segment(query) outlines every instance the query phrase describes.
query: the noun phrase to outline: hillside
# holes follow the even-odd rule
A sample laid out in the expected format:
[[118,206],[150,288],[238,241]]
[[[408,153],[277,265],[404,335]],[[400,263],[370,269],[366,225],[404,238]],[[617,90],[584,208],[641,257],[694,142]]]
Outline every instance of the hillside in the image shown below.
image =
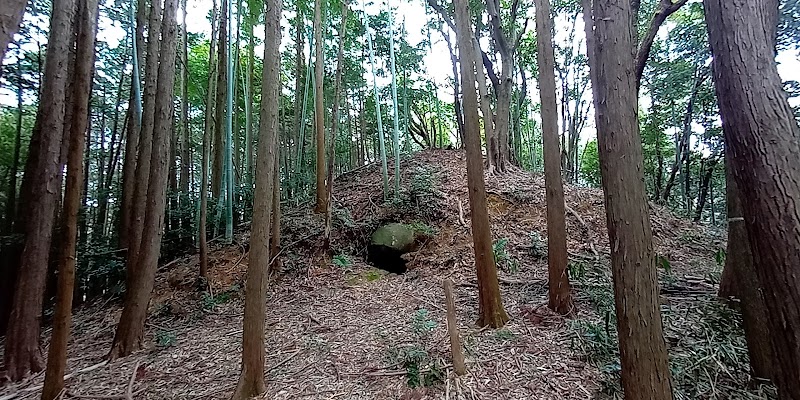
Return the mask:
[[[284,207],[283,246],[268,294],[267,329],[266,333],[268,399],[582,399],[615,395],[616,365],[608,259],[608,248],[602,190],[566,186],[568,246],[578,313],[572,320],[553,315],[546,309],[546,239],[544,177],[523,171],[487,177],[487,190],[504,304],[512,319],[505,328],[496,331],[474,328],[477,317],[476,289],[463,151],[436,150],[420,152],[402,162],[403,197],[384,204],[380,170],[375,164],[339,176],[334,185],[335,216],[331,258],[321,251],[322,220],[311,213],[309,203]],[[76,311],[67,369],[75,375],[67,382],[68,397],[153,399],[225,399],[231,392],[239,373],[243,297],[242,282],[247,265],[248,233],[243,229],[232,247],[213,242],[210,293],[196,291],[197,259],[196,254],[165,264],[159,271],[145,338],[149,349],[107,364],[103,361],[112,340],[121,305],[112,300]],[[655,249],[661,263],[662,301],[678,398],[769,398],[771,388],[747,386],[746,352],[736,322],[737,316],[714,297],[720,271],[718,256],[725,239],[720,233],[680,218],[655,205],[651,214]],[[407,256],[408,273],[397,275],[371,267],[365,260],[367,243],[374,229],[389,221],[409,223],[425,234],[418,250]],[[468,374],[457,379],[449,366],[450,353],[445,323],[442,279],[455,281],[458,318],[467,357]],[[42,372],[21,383],[0,388],[1,400],[35,398],[43,378]]]

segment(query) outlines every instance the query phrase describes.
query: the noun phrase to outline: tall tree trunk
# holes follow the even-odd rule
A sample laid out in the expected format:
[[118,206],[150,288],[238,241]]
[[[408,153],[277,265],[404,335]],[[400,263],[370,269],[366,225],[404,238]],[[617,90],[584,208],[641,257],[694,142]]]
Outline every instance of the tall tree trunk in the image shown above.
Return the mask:
[[[17,177],[19,168],[22,134],[22,123],[24,111],[23,106],[23,90],[21,76],[21,68],[19,64],[16,69],[18,86],[17,91],[18,105],[13,159],[9,176],[7,196],[5,208],[5,221],[3,233],[9,235],[14,233],[14,227],[17,211]],[[4,277],[0,282],[0,336],[5,336],[13,303],[14,291],[19,264],[16,260],[18,253],[21,249],[17,246],[8,246],[3,249],[0,259],[0,276]],[[13,253],[8,255],[4,252]]]
[[800,203],[800,167],[796,162],[800,149],[800,129],[789,105],[775,61],[775,36],[778,0],[735,1],[705,0],[706,19],[713,58],[714,79],[726,143],[729,147],[734,175],[742,202],[745,222],[753,257],[758,263],[756,270],[764,295],[774,353],[774,378],[780,399],[800,399],[800,279]]
[[[158,70],[154,125],[152,137],[152,158],[150,162],[149,184],[146,196],[146,204],[142,237],[135,269],[136,273],[126,291],[123,309],[115,336],[110,355],[111,359],[128,355],[141,348],[145,322],[149,300],[154,284],[163,233],[169,168],[168,161],[172,132],[174,108],[173,96],[175,79],[175,63],[177,48],[177,28],[176,17],[178,0],[165,0],[161,32],[160,64]],[[153,8],[157,8],[155,0]]]
[[[213,152],[211,174],[211,192],[212,198],[215,202],[221,199],[225,166],[224,162],[225,152],[225,147],[224,124],[226,116],[226,110],[228,70],[227,65],[227,34],[228,0],[222,0],[219,12],[217,63],[216,106],[215,111],[213,144],[212,148]],[[221,208],[221,203],[216,205]]]
[[[13,230],[13,225],[16,213],[17,178],[19,167],[21,149],[22,129],[22,125],[24,112],[23,105],[23,88],[21,72],[21,65],[19,62],[16,69],[17,77],[17,102],[16,129],[14,145],[14,150],[11,168],[9,172],[9,176],[5,209],[5,224],[3,232],[9,235]],[[9,288],[9,294],[13,289]]]
[[700,190],[698,196],[698,200],[693,221],[696,222],[700,222],[705,205],[707,201],[710,187],[712,183],[712,179],[714,170],[718,161],[717,160],[716,155],[713,155],[706,163],[705,170],[701,182]]
[[270,218],[272,205],[276,146],[278,133],[278,114],[280,90],[280,58],[279,47],[281,40],[280,20],[282,4],[281,0],[267,0],[265,20],[264,66],[262,77],[262,99],[255,188],[255,203],[252,227],[250,261],[247,273],[243,331],[242,371],[232,398],[236,400],[243,400],[265,393],[264,369],[265,357],[264,336],[266,305],[266,292],[268,280],[270,255],[269,242]]
[[730,163],[732,155],[728,149],[726,156],[726,167],[728,230],[726,259],[723,274],[729,274],[731,282],[744,282],[748,284],[736,285],[737,295],[740,299],[743,321],[743,327],[746,335],[752,377],[766,379],[771,379],[773,375],[773,362],[775,358],[770,340],[769,321],[764,299],[764,292],[758,278],[743,216],[742,201],[739,194],[739,190]]
[[[297,1],[296,5],[295,28],[295,85],[294,108],[293,135],[292,143],[297,149],[289,154],[296,154],[301,147],[301,125],[305,124],[304,115],[300,110],[305,110],[304,88],[303,75],[305,70],[303,49],[304,45],[303,37],[304,23],[305,18],[300,7],[301,3]],[[290,188],[293,192],[297,189],[296,187],[301,170],[299,164],[291,171],[290,180]]]
[[502,305],[496,266],[492,250],[492,243],[483,172],[478,113],[478,102],[475,85],[476,80],[474,59],[476,60],[470,27],[472,21],[467,0],[456,0],[455,7],[458,46],[461,52],[461,79],[464,90],[465,146],[467,153],[467,172],[473,240],[478,282],[479,312],[478,326],[502,327],[509,319]]
[[[93,232],[97,238],[101,238],[105,236],[106,218],[107,220],[109,196],[111,188],[110,183],[111,181],[107,175],[113,174],[111,170],[107,169],[105,163],[101,160],[98,166],[98,170],[103,172],[98,175],[98,197],[97,201],[98,205],[93,228]],[[114,143],[119,132],[119,110],[122,100],[122,91],[124,84],[125,71],[123,70],[120,75],[117,91],[117,95],[115,105],[114,118],[108,153],[109,165],[113,162],[114,150]],[[88,175],[88,171],[83,173]]]
[[659,305],[657,276],[643,173],[643,156],[637,116],[637,91],[634,77],[633,42],[631,20],[631,6],[629,0],[594,1],[593,11],[589,0],[583,0],[589,61],[595,108],[598,139],[602,181],[604,189],[614,286],[616,312],[622,371],[622,384],[627,397],[641,399],[673,399],[670,373]]
[[147,54],[145,70],[145,78],[144,101],[141,128],[139,132],[139,142],[135,176],[136,177],[134,195],[130,206],[133,210],[128,241],[128,247],[126,263],[126,288],[132,288],[135,277],[139,274],[136,269],[139,256],[139,247],[143,240],[148,188],[150,181],[151,160],[153,152],[153,135],[156,116],[157,88],[157,79],[160,57],[162,40],[160,40],[162,26],[161,22],[162,6],[161,1],[152,1],[148,23],[148,33]]
[[574,308],[572,300],[570,284],[567,272],[567,254],[564,192],[561,171],[559,142],[555,75],[554,70],[555,58],[552,44],[550,6],[549,0],[536,0],[536,20],[537,56],[541,102],[541,112],[545,162],[545,178],[547,210],[548,261],[549,291],[549,308],[562,315],[572,314]]
[[[330,237],[332,229],[332,194],[335,160],[335,150],[336,140],[340,126],[340,109],[342,85],[342,75],[344,64],[344,49],[346,36],[348,7],[346,2],[342,2],[341,23],[339,30],[339,40],[337,56],[337,65],[335,74],[333,103],[332,108],[332,115],[331,134],[328,152],[328,161],[326,183],[326,202],[324,235],[326,248],[330,250]],[[398,186],[399,178],[399,170],[396,170],[395,182]],[[397,146],[395,155],[399,161],[399,146]],[[398,187],[396,186],[396,196],[399,191]],[[397,132],[395,131],[395,139]]]
[[214,125],[215,88],[218,65],[215,55],[215,48],[216,26],[214,22],[216,19],[216,0],[212,1],[212,26],[211,45],[209,48],[209,61],[208,88],[206,102],[202,155],[200,195],[200,206],[198,226],[199,268],[199,274],[202,279],[207,279],[208,275],[208,258],[207,225],[208,196],[210,157],[213,125]]
[[[180,160],[179,183],[181,213],[183,217],[181,220],[181,227],[186,233],[191,230],[191,215],[189,211],[191,209],[190,188],[191,154],[191,133],[189,121],[189,111],[188,88],[189,84],[188,61],[188,34],[186,25],[187,13],[187,0],[181,0],[182,15],[181,40],[181,58],[183,67],[181,69],[181,112],[179,124],[182,135],[180,146]],[[187,241],[190,246],[191,237]]]
[[395,187],[395,198],[399,198],[400,188],[400,155],[399,132],[399,118],[397,92],[397,76],[395,64],[394,38],[393,15],[393,11],[388,0],[387,0],[388,14],[389,43],[390,61],[391,83],[393,110],[393,133],[392,140],[394,153]]
[[694,105],[700,87],[707,77],[706,75],[698,70],[696,73],[694,85],[692,92],[689,99],[683,121],[681,135],[677,144],[677,150],[676,159],[672,166],[671,170],[660,196],[661,202],[666,203],[669,199],[671,191],[674,186],[677,174],[689,157],[690,153],[690,140],[692,131],[691,124],[693,119]]
[[[499,156],[499,146],[496,129],[494,125],[495,117],[491,107],[491,103],[486,82],[486,76],[484,67],[481,63],[481,58],[474,61],[476,68],[476,74],[479,97],[479,103],[483,117],[484,135],[486,143],[486,147],[487,161],[490,172],[494,171],[495,165],[489,160],[497,160]],[[473,39],[476,57],[480,57],[480,46],[477,40]]]
[[52,336],[49,347],[45,379],[41,400],[53,400],[59,398],[64,387],[64,375],[66,367],[67,347],[71,322],[76,261],[78,214],[81,207],[81,194],[84,170],[82,164],[84,139],[88,124],[88,113],[92,83],[92,73],[95,56],[95,39],[97,30],[98,8],[98,0],[80,0],[77,15],[78,35],[76,45],[76,68],[72,76],[74,92],[72,96],[74,111],[68,136],[69,148],[66,183],[62,221],[64,238],[58,263],[58,282]]
[[9,378],[13,381],[20,381],[30,372],[42,371],[43,363],[39,340],[43,300],[55,214],[61,188],[60,171],[61,144],[63,136],[67,79],[66,66],[72,44],[71,28],[75,10],[75,0],[54,0],[52,10],[42,93],[30,147],[29,158],[23,179],[27,192],[23,191],[25,201],[21,202],[27,209],[24,213],[25,237],[15,289],[13,303],[5,340],[4,363]]
[[[247,23],[248,45],[247,44],[248,58],[247,71],[245,75],[245,116],[246,120],[245,133],[245,181],[248,190],[252,190],[253,180],[253,142],[254,138],[253,133],[253,105],[250,100],[253,95],[253,80],[255,61],[255,49],[254,26],[259,14],[260,10],[252,10],[248,9],[249,14]],[[296,99],[295,104],[295,112],[297,109],[297,101]],[[298,29],[298,35],[303,36]],[[302,53],[298,60],[302,60]],[[300,96],[295,96],[298,100]]]
[[315,213],[323,213],[327,209],[326,184],[325,180],[326,176],[325,150],[324,111],[323,73],[324,71],[324,44],[322,34],[322,4],[321,0],[315,0],[314,17],[314,41],[316,45],[315,66],[315,88],[314,92],[315,108],[314,114],[316,141],[316,198]]
[[[457,133],[460,138],[462,143],[466,143],[464,136],[465,133],[463,110],[460,97],[460,84],[458,66],[458,59],[456,53],[449,36],[445,34],[443,28],[441,31],[446,43],[449,51],[453,73],[454,103],[454,111],[457,129]],[[435,142],[436,136],[434,136],[433,145],[434,149],[436,146]],[[443,132],[437,132],[440,136]]]
[[[369,53],[371,69],[373,80],[374,98],[376,113],[377,131],[377,142],[379,146],[380,157],[382,166],[383,192],[384,200],[388,199],[389,186],[388,179],[388,168],[386,154],[381,110],[378,89],[375,58],[374,54],[371,34],[367,25],[366,30],[367,41]],[[369,21],[366,17],[366,13],[363,9],[362,12],[365,16],[365,21]]]
[[147,13],[146,0],[138,0],[135,20],[136,26],[132,41],[134,54],[132,58],[133,64],[130,99],[128,107],[129,118],[128,123],[128,134],[125,146],[125,155],[123,163],[122,194],[120,209],[119,248],[130,250],[130,231],[133,227],[133,209],[137,179],[136,173],[139,156],[139,144],[143,119],[142,111],[141,85],[140,66],[144,64],[145,58],[145,47],[144,32],[147,22]]

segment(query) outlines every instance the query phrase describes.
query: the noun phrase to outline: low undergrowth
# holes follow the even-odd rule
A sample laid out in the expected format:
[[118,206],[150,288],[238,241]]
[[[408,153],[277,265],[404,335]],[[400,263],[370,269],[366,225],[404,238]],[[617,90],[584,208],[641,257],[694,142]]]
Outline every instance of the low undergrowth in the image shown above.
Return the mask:
[[[674,394],[676,399],[773,399],[777,397],[774,387],[770,385],[751,381],[748,368],[749,364],[746,345],[739,312],[717,298],[713,292],[698,294],[672,294],[661,307],[664,324],[664,335],[667,342]],[[597,366],[603,376],[599,394],[601,398],[622,399],[621,370],[612,283],[609,266],[599,263],[589,265],[582,263],[571,263],[570,274],[577,288],[578,297],[591,304],[595,315],[576,319],[572,324],[573,334],[572,345],[584,360]],[[672,274],[668,267],[661,274],[661,286],[673,286],[681,279]]]

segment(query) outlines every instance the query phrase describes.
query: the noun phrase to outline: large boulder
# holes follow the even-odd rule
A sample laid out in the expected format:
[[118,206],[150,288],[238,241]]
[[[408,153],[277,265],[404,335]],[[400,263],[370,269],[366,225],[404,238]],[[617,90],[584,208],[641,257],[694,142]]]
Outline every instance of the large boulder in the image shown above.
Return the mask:
[[399,223],[389,223],[377,229],[372,235],[370,244],[368,247],[368,261],[378,268],[394,273],[403,273],[407,271],[406,260],[401,257],[404,254],[415,250],[416,244],[415,230],[407,225]]

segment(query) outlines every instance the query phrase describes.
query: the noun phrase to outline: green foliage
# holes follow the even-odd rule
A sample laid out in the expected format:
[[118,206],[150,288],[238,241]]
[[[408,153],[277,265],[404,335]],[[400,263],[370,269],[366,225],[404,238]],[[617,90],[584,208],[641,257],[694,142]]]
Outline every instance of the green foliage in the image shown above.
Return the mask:
[[726,250],[723,248],[718,248],[714,255],[715,259],[716,262],[719,267],[723,267],[725,263],[727,255]]
[[201,296],[201,301],[202,309],[206,311],[212,310],[215,306],[229,302],[234,296],[236,296],[241,289],[239,285],[233,285],[228,289],[213,296],[208,292],[203,292]]
[[332,259],[332,264],[342,269],[347,270],[351,268],[352,266],[352,262],[347,254],[336,254]]
[[424,337],[428,335],[436,328],[437,324],[436,322],[431,320],[427,309],[422,308],[417,310],[411,322],[412,327],[414,332],[420,337]]
[[166,348],[174,346],[177,342],[177,338],[176,334],[172,331],[162,330],[157,330],[155,337],[156,341],[156,345],[161,348]]
[[572,279],[576,279],[581,280],[585,278],[586,274],[586,267],[584,263],[577,261],[570,261],[568,264],[568,276]]
[[502,268],[509,272],[515,273],[519,270],[519,266],[516,261],[514,261],[508,252],[507,248],[509,241],[507,238],[501,238],[493,241],[492,247],[494,258],[497,265]]
[[435,236],[438,232],[436,228],[429,225],[423,222],[417,221],[407,224],[416,232],[425,236]]
[[400,194],[392,199],[390,204],[399,214],[413,216],[419,219],[430,220],[437,220],[442,218],[444,214],[442,210],[443,208],[441,204],[442,194],[437,188],[439,181],[438,173],[432,166],[425,165],[413,167],[409,178],[404,178],[405,186],[401,188]]
[[388,357],[390,363],[402,365],[406,372],[406,384],[411,388],[427,387],[436,385],[444,381],[445,376],[445,372],[442,365],[438,362],[433,360],[426,349],[417,345],[412,345],[401,348],[390,347]]
[[671,274],[672,270],[671,268],[671,264],[668,258],[659,254],[655,254],[656,264],[659,268],[663,269],[666,274]]
[[599,187],[601,184],[599,157],[598,146],[597,140],[592,140],[586,144],[580,162],[580,167],[582,179],[591,186],[595,187]]

